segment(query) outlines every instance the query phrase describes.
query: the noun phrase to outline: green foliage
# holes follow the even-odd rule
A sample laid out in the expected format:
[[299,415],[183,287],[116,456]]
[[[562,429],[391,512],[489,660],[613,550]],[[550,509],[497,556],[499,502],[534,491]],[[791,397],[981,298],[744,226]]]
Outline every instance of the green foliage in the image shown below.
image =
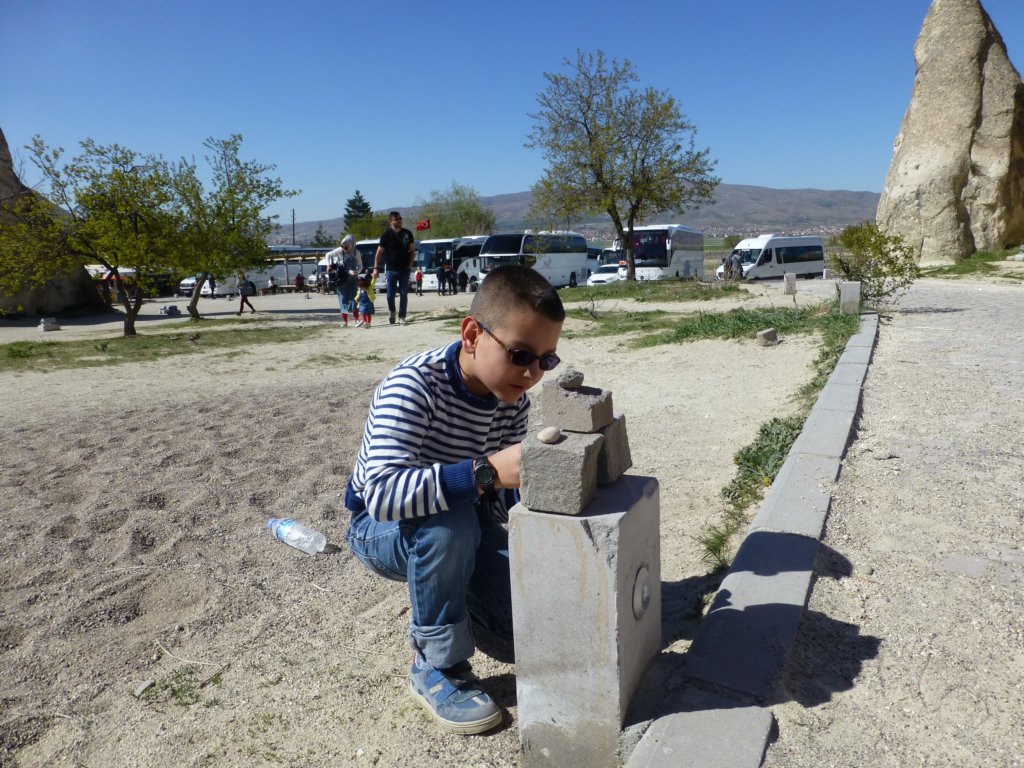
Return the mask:
[[[297,195],[297,191],[285,189],[280,178],[268,176],[275,166],[240,159],[242,136],[235,134],[226,139],[208,138],[204,145],[209,151],[205,158],[209,170],[210,182],[207,188],[194,160],[181,159],[171,179],[180,215],[177,268],[179,272],[220,277],[262,266],[266,258],[266,238],[276,226],[272,217],[263,216],[264,210],[279,198]],[[199,290],[194,292],[188,308],[191,316],[198,319]]]
[[865,303],[882,304],[895,301],[901,293],[905,292],[919,275],[916,252],[898,235],[887,235],[881,232],[874,222],[866,221],[860,224],[846,227],[838,237],[843,250],[830,254],[830,261],[842,280],[861,282],[861,296]]
[[736,246],[743,238],[741,235],[729,235],[724,238],[723,246],[725,250],[732,251]]
[[710,200],[719,180],[711,175],[715,163],[709,159],[709,149],[695,150],[695,126],[685,119],[672,95],[651,88],[641,91],[634,87],[638,79],[629,61],[607,60],[602,50],[593,55],[577,51],[576,62],[564,60],[570,74],[543,74],[548,84],[538,96],[539,111],[529,116],[535,121],[525,146],[541,150],[548,165],[544,175],[534,187],[530,219],[548,228],[557,228],[596,213],[609,213],[620,240],[630,246],[626,253],[629,279],[636,278],[631,246],[633,225],[664,211],[679,212]]
[[82,153],[65,161],[63,148],[50,149],[38,135],[28,148],[31,161],[42,175],[42,192],[20,195],[1,203],[7,224],[0,228],[0,291],[13,294],[23,287],[34,287],[84,264],[98,264],[118,280],[123,272],[132,272],[140,291],[122,292],[127,331],[141,307],[142,295],[150,287],[150,275],[166,271],[173,265],[174,249],[173,237],[177,224],[172,195],[168,188],[170,168],[159,156],[143,155],[118,145],[101,146],[90,140],[81,142]]
[[990,251],[980,250],[952,265],[922,269],[921,276],[926,277],[953,278],[967,276],[990,276],[999,274],[999,269],[994,263],[1006,260],[1019,251],[1013,249],[1000,251]]
[[359,220],[372,217],[372,209],[369,203],[361,194],[359,190],[356,190],[354,195],[346,201],[344,219],[345,231],[351,233],[353,225]]
[[377,212],[366,217],[354,220],[351,224],[346,224],[346,232],[352,235],[357,240],[378,239],[384,231],[389,225],[389,212]]
[[[154,275],[197,273],[223,275],[262,264],[266,253],[266,236],[275,225],[261,212],[279,197],[295,194],[282,188],[280,179],[265,176],[274,167],[240,160],[241,135],[234,135],[227,139],[205,141],[211,186],[208,192],[193,161],[182,160],[174,166],[156,155],[143,155],[119,145],[102,146],[89,139],[81,142],[82,153],[65,162],[62,149],[50,149],[39,136],[33,139],[29,157],[43,175],[43,193],[21,195],[3,204],[10,224],[0,229],[0,292],[15,293],[21,285],[37,285],[83,264],[99,264],[117,281],[130,272],[138,291],[119,291],[125,312],[125,335],[134,335],[134,323]],[[195,318],[198,291],[190,310]]]
[[320,222],[310,244],[314,247],[332,247],[337,244],[337,240],[329,235]]
[[641,303],[648,302],[673,302],[710,300],[730,296],[748,295],[748,291],[743,287],[735,284],[722,282],[703,282],[687,279],[667,279],[654,281],[620,281],[592,287],[563,288],[559,292],[563,302],[589,302],[595,307],[607,302],[630,300]]
[[472,186],[460,184],[453,180],[449,188],[445,190],[433,190],[428,201],[421,201],[421,217],[430,220],[432,226],[425,236],[433,238],[453,238],[462,236],[490,234],[494,230],[496,222],[494,213],[482,207],[477,191]]

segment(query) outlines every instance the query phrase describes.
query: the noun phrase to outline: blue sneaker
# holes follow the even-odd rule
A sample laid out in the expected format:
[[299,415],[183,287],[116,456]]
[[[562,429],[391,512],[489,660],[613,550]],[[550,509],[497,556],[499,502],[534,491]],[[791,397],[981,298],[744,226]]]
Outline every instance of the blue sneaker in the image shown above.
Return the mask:
[[441,726],[451,732],[461,734],[478,734],[489,730],[502,723],[502,713],[490,697],[480,689],[467,661],[442,671],[432,667],[417,652],[410,673],[410,688],[413,695]]

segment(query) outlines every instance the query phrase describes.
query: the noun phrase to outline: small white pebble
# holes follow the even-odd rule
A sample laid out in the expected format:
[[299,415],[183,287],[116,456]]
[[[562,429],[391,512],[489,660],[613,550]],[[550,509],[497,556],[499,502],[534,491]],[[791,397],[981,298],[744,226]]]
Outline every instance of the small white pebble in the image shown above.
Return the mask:
[[538,434],[538,440],[543,443],[548,444],[552,444],[556,443],[560,440],[562,435],[560,429],[557,427],[553,426],[542,429]]

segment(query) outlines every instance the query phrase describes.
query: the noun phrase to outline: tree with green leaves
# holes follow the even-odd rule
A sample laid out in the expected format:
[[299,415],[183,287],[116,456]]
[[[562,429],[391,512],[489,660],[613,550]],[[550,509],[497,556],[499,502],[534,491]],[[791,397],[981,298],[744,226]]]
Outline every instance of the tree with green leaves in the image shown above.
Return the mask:
[[153,287],[155,278],[172,270],[176,263],[175,236],[180,224],[169,182],[172,172],[166,161],[154,155],[143,155],[116,144],[105,146],[88,139],[81,143],[81,153],[65,162],[63,148],[52,149],[37,135],[29,148],[30,160],[43,175],[40,194],[22,195],[3,204],[11,223],[0,228],[0,290],[6,293],[17,292],[18,284],[37,285],[78,265],[94,264],[103,268],[104,281],[125,311],[124,336],[133,336],[144,294]]
[[180,271],[197,274],[197,283],[187,310],[193,319],[201,319],[198,311],[199,287],[211,276],[222,278],[238,272],[264,266],[267,254],[266,237],[275,227],[274,218],[263,215],[266,208],[281,198],[296,195],[297,191],[285,189],[280,178],[267,175],[276,166],[240,159],[243,136],[234,134],[226,139],[209,139],[203,144],[209,152],[205,158],[209,171],[209,187],[203,182],[194,160],[181,159],[172,176],[172,185],[181,223],[178,235],[177,266]]
[[602,50],[590,55],[577,50],[576,62],[564,59],[569,74],[543,73],[548,86],[538,95],[539,112],[530,115],[534,122],[526,146],[542,151],[548,169],[532,190],[531,217],[559,224],[603,212],[609,215],[626,252],[629,280],[635,280],[635,265],[632,247],[634,225],[663,212],[680,212],[711,200],[719,180],[712,175],[715,164],[709,157],[710,149],[695,149],[695,126],[682,115],[674,98],[665,91],[636,89],[637,76],[630,61],[607,60]]
[[336,239],[330,236],[326,231],[322,222],[320,222],[310,244],[314,247],[332,247],[337,244]]
[[496,226],[495,214],[482,206],[477,192],[472,186],[460,184],[453,180],[449,188],[445,190],[433,190],[429,200],[419,202],[421,209],[420,216],[431,221],[429,236],[433,238],[453,238],[462,236],[490,234]]
[[894,301],[908,289],[919,275],[916,250],[899,235],[887,235],[881,232],[875,222],[865,221],[860,224],[847,226],[838,237],[843,250],[832,252],[829,256],[830,265],[837,271],[842,280],[860,282],[862,299],[867,303],[885,304]]
[[354,226],[359,221],[371,218],[373,214],[372,209],[368,201],[364,198],[359,190],[356,190],[354,195],[346,201],[344,219],[345,232],[351,233]]
[[346,225],[346,232],[351,235],[357,240],[378,239],[389,225],[389,212],[375,212],[368,216],[354,220],[351,224]]

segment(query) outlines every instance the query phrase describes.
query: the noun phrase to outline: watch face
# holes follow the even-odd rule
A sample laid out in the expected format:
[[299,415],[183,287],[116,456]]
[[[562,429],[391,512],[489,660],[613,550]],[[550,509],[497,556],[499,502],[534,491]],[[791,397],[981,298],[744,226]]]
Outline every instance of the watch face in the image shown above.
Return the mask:
[[494,469],[488,461],[481,461],[476,467],[474,473],[476,482],[485,487],[493,485],[496,477]]

